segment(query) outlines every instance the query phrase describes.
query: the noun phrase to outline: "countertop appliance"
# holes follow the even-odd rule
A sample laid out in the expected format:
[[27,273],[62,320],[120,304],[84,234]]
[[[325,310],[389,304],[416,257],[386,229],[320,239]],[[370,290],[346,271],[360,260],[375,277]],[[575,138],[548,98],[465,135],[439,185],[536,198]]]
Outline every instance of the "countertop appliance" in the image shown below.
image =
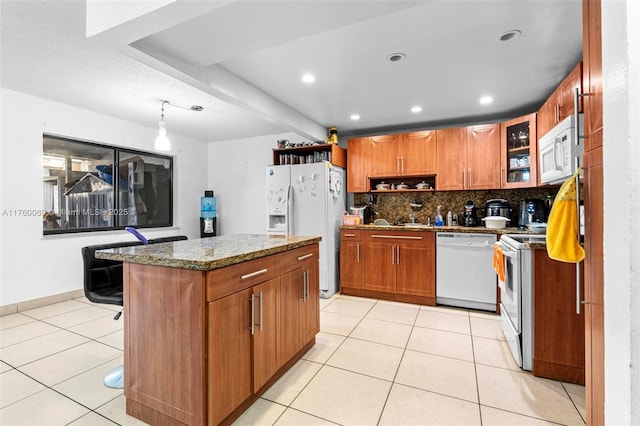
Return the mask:
[[490,216],[500,216],[511,220],[512,210],[508,202],[506,199],[492,199],[487,201],[484,205],[483,210],[485,217]]
[[497,280],[493,265],[493,257],[494,245],[497,239],[497,234],[457,233],[437,232],[436,237],[436,302],[439,304],[492,311],[496,312],[496,300],[497,296],[496,285]]
[[519,204],[518,229],[522,230],[526,230],[529,223],[542,223],[546,222],[548,213],[545,204],[545,200],[539,199],[522,199]]
[[474,204],[473,200],[468,200],[465,205],[462,215],[462,225],[466,227],[471,227],[478,226],[479,222],[477,214],[477,209]]
[[583,114],[572,114],[559,123],[547,133],[539,139],[538,145],[539,155],[539,167],[540,183],[556,184],[561,183],[574,174],[576,170],[577,163],[582,161],[583,151],[583,146],[579,140],[579,133],[583,126]]
[[531,371],[533,362],[533,347],[534,343],[533,316],[533,250],[528,246],[527,242],[538,242],[546,240],[544,235],[503,234],[498,243],[504,255],[504,265],[505,277],[504,281],[497,280],[500,291],[500,307],[503,333],[513,356],[518,365],[525,370]]
[[346,182],[344,169],[334,166],[327,162],[270,166],[266,167],[267,203],[267,233],[273,235],[291,235],[322,236],[319,246],[320,252],[320,296],[324,298],[331,297],[338,289],[339,227],[342,223],[342,218],[345,207]]

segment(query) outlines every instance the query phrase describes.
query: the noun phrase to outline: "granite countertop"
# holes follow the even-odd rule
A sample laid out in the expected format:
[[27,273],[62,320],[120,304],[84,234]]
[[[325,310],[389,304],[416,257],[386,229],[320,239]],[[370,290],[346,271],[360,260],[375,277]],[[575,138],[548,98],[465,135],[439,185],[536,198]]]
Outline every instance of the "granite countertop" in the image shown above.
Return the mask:
[[172,267],[186,269],[207,271],[309,245],[319,242],[322,238],[318,236],[286,236],[247,234],[240,234],[153,244],[109,249],[96,251],[96,258],[122,261],[132,263]]
[[456,226],[443,226],[439,227],[431,226],[404,226],[398,225],[382,226],[370,224],[365,225],[341,225],[339,229],[368,230],[395,231],[439,232],[475,233],[486,233],[502,235],[503,234],[534,234],[530,231],[526,230],[524,231],[520,230],[516,227],[510,227],[498,229],[487,228],[483,226],[472,227]]

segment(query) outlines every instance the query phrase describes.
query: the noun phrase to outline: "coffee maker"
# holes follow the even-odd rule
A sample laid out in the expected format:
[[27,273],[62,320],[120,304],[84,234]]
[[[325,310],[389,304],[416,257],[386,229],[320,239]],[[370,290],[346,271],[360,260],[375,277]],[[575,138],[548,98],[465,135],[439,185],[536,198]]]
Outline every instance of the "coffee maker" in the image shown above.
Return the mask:
[[545,207],[545,201],[541,199],[523,199],[520,201],[519,210],[518,229],[525,230],[527,224],[538,222],[546,222],[547,218],[547,210]]
[[468,200],[465,205],[462,216],[462,225],[466,227],[474,227],[479,225],[479,221],[477,215],[477,209],[474,204],[473,200]]

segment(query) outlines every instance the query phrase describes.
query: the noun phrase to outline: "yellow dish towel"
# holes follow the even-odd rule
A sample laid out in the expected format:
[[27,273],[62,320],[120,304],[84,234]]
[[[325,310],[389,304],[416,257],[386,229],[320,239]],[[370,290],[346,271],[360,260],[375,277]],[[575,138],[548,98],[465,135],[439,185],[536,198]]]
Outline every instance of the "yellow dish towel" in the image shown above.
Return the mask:
[[577,263],[583,260],[585,256],[585,252],[579,242],[578,236],[579,228],[579,219],[576,204],[577,193],[576,182],[576,176],[580,171],[580,167],[573,176],[565,181],[561,187],[554,201],[548,220],[546,234],[546,246],[549,257],[555,260],[568,263]]

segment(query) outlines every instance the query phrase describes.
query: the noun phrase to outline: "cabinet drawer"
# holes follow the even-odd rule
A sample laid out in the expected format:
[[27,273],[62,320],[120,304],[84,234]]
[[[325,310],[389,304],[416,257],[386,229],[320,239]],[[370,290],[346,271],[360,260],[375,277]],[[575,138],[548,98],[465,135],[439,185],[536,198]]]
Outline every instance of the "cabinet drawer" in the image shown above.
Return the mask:
[[362,241],[369,241],[397,243],[401,242],[409,244],[424,244],[428,241],[433,241],[433,233],[428,231],[419,232],[413,231],[364,231],[362,234]]
[[340,235],[341,240],[346,241],[360,241],[362,232],[358,230],[346,229],[342,229]]
[[298,268],[301,265],[310,262],[317,262],[319,258],[319,245],[317,244],[301,247],[297,249],[289,251],[276,255],[281,275]]
[[214,270],[207,272],[207,301],[212,301],[234,293],[268,280],[277,276],[277,268],[276,255],[265,257]]

